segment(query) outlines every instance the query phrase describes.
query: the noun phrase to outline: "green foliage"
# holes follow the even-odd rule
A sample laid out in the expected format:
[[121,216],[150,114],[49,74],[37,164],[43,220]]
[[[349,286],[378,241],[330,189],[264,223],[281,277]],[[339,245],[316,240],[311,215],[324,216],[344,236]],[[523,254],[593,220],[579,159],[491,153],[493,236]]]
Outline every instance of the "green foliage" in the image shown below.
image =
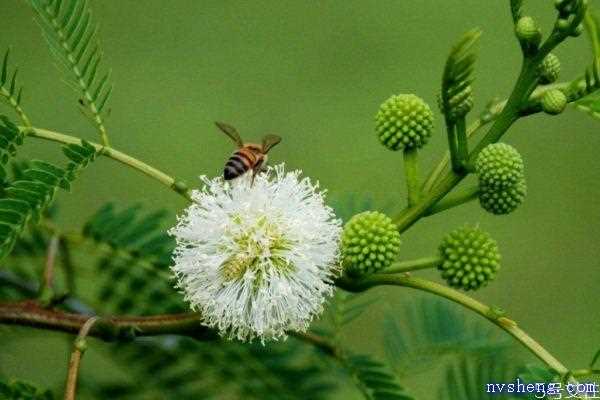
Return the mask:
[[522,10],[523,0],[510,0],[510,2],[511,14],[515,23],[521,18],[522,14]]
[[312,352],[305,351],[308,347],[293,340],[267,347],[257,344],[241,344],[237,342],[204,343],[185,338],[173,337],[141,341],[131,344],[115,344],[112,353],[117,360],[124,365],[131,374],[131,384],[119,382],[91,386],[96,398],[141,399],[149,398],[198,399],[220,399],[225,398],[267,400],[312,400],[329,399],[333,388],[327,363],[313,359]]
[[[439,391],[439,398],[445,400],[487,400],[494,396],[486,392],[487,384],[492,383],[502,383],[514,381],[516,374],[517,368],[507,360],[500,357],[491,357],[480,360],[462,358],[459,363],[447,366],[445,380]],[[501,394],[500,397],[504,398]]]
[[6,166],[10,159],[16,155],[17,147],[23,144],[23,135],[16,125],[13,124],[9,119],[4,116],[0,116],[0,181],[5,182],[7,178],[7,173]]
[[97,25],[93,20],[86,0],[28,0],[36,14],[36,18],[49,45],[51,52],[66,69],[71,72],[75,83],[79,88],[82,95],[81,102],[88,109],[90,118],[100,131],[105,133],[104,120],[107,113],[106,105],[112,91],[112,86],[110,82],[110,72],[99,74],[102,54],[97,38]]
[[576,81],[570,88],[576,98],[580,98],[575,103],[577,109],[581,110],[596,118],[600,118],[600,94],[597,89],[600,89],[600,60],[598,59],[594,61],[593,66],[586,70],[584,79],[581,81]]
[[600,119],[600,93],[595,93],[597,94],[590,95],[583,98],[575,103],[577,108],[578,109],[587,113],[591,116],[597,119]]
[[501,353],[511,348],[512,342],[507,335],[498,336],[497,332],[491,324],[479,318],[475,319],[461,308],[447,301],[428,296],[422,296],[417,300],[409,303],[400,310],[387,310],[385,315],[383,329],[386,354],[390,363],[398,372],[407,374],[417,369],[425,369],[434,363],[438,363],[443,357],[462,355],[477,359],[491,355]]
[[15,68],[13,72],[10,72],[9,63],[9,59],[10,49],[7,49],[4,56],[0,73],[0,98],[2,98],[10,105],[15,108],[20,106],[22,95],[22,87],[19,86],[17,82],[18,68]]
[[349,372],[355,379],[366,400],[408,400],[413,399],[397,381],[394,375],[390,372],[386,366],[367,355],[350,355],[344,359],[344,363]]
[[[480,29],[474,29],[465,33],[458,42],[452,49],[445,66],[442,80],[441,101],[441,108],[445,115],[447,120],[451,121],[463,115],[471,109],[462,107],[462,103],[470,99],[470,87],[474,79],[473,76],[474,65],[476,58],[473,49],[481,34]],[[463,112],[456,113],[458,109],[463,109]],[[469,94],[465,98],[465,93]],[[457,99],[463,99],[458,102]]]
[[600,348],[593,356],[589,366],[591,368],[589,369],[594,368],[595,364],[600,360]]
[[20,381],[13,381],[9,382],[0,382],[0,399],[5,400],[51,400],[55,398],[49,390],[41,390],[28,383]]
[[84,226],[83,235],[99,245],[104,245],[107,250],[96,266],[101,279],[98,284],[97,300],[105,312],[113,312],[123,314],[152,314],[182,312],[187,309],[181,300],[181,295],[174,290],[167,271],[171,261],[171,255],[174,245],[173,241],[162,229],[165,212],[161,211],[143,214],[139,206],[134,206],[118,211],[113,203],[108,203],[97,211]]
[[323,319],[328,325],[319,330],[322,334],[333,337],[339,335],[344,327],[361,316],[364,311],[371,305],[377,302],[380,298],[371,296],[367,294],[352,294],[341,290],[337,290],[333,298],[326,307],[326,312]]
[[[525,384],[547,383],[545,384],[561,382],[559,374],[545,366],[541,366],[537,364],[529,364],[520,368],[518,378]],[[540,394],[533,393],[529,393],[524,396],[514,397],[522,400],[524,398],[530,400],[539,399]],[[566,395],[566,391],[562,393]]]
[[560,381],[557,373],[546,367],[541,366],[537,364],[529,364],[519,370],[519,378],[526,382],[553,382]]
[[77,176],[79,172],[96,158],[96,148],[83,140],[81,145],[70,144],[63,148],[65,154],[70,160],[64,169],[42,161],[31,161],[30,166],[23,173],[21,178],[12,182],[5,187],[3,195],[0,199],[0,259],[6,257],[12,250],[17,239],[30,221],[38,222],[51,203],[58,188],[69,190],[72,182]]

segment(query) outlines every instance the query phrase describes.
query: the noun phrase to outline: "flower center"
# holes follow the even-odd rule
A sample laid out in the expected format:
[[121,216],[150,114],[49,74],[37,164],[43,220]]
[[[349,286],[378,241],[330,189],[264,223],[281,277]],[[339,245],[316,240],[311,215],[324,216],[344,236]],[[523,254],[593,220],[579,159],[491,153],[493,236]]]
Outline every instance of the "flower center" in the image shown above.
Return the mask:
[[249,271],[253,271],[255,278],[255,284],[259,285],[265,273],[287,274],[293,271],[295,267],[288,260],[284,253],[291,248],[292,243],[276,225],[264,215],[258,218],[253,218],[253,225],[248,226],[243,220],[241,216],[232,217],[233,226],[230,232],[225,237],[227,244],[225,246],[231,255],[224,261],[220,268],[221,275],[225,281],[232,281],[239,280]]

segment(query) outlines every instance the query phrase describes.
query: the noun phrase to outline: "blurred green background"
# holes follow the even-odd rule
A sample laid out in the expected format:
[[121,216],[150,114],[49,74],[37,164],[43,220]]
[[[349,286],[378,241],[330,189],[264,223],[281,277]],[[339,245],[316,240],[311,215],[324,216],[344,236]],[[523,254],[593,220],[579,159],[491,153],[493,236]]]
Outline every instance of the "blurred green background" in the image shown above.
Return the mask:
[[[372,198],[377,207],[394,212],[402,206],[405,197],[401,157],[379,145],[374,133],[373,118],[379,104],[393,93],[414,92],[434,106],[445,57],[460,34],[473,27],[483,28],[474,87],[479,110],[490,98],[507,96],[519,70],[520,54],[513,32],[507,2],[466,0],[424,1],[286,1],[104,0],[91,2],[105,54],[104,65],[112,67],[115,86],[108,128],[113,146],[196,186],[200,174],[218,175],[234,146],[212,126],[216,119],[236,125],[246,139],[259,139],[266,131],[280,134],[284,141],[271,153],[272,162],[284,162],[319,180],[333,201],[352,194]],[[526,203],[508,218],[485,215],[475,203],[422,221],[403,236],[403,258],[432,255],[444,233],[466,222],[479,223],[497,239],[503,252],[503,269],[495,283],[474,295],[487,303],[503,307],[528,332],[570,367],[583,367],[600,346],[600,246],[596,245],[600,234],[600,156],[600,122],[572,108],[558,117],[537,115],[518,122],[504,139],[517,147],[525,159],[529,193]],[[0,1],[0,51],[12,45],[12,63],[18,63],[25,88],[24,106],[35,125],[97,141],[95,131],[77,111],[77,95],[64,84],[25,0]],[[59,194],[61,224],[74,229],[108,199],[127,204],[139,202],[151,209],[165,207],[174,215],[186,205],[178,196],[151,180],[106,158],[87,169],[71,194]],[[68,344],[58,333],[23,335],[26,330],[0,327],[0,373],[59,388],[65,376]],[[556,52],[563,62],[563,79],[580,75],[590,59],[588,42],[584,37],[569,41]],[[381,314],[376,310],[358,321],[351,339],[354,347],[381,354],[379,327]],[[436,134],[422,153],[422,169],[431,167],[446,148],[441,115],[436,111]],[[555,13],[550,1],[527,1],[527,12],[537,17],[547,33]],[[59,145],[30,139],[25,154],[57,161],[60,156]],[[415,294],[410,289],[378,289],[391,307],[398,307]],[[84,361],[83,374],[99,373],[106,362],[94,349]],[[429,399],[427,386],[410,383],[414,393]],[[424,276],[438,280],[436,272],[423,272]]]

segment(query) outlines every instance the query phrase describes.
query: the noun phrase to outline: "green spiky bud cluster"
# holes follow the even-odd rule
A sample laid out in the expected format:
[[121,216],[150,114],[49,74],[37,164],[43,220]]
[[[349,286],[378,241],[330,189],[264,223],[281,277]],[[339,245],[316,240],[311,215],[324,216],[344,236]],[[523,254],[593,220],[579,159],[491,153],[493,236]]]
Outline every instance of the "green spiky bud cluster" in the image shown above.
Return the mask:
[[520,41],[528,43],[537,46],[540,42],[542,37],[541,32],[535,20],[531,17],[527,16],[524,16],[519,19],[515,25],[515,32],[517,37]]
[[496,143],[486,146],[479,154],[475,163],[475,167],[479,180],[479,200],[483,209],[493,214],[500,215],[509,213],[513,211],[524,201],[526,194],[526,183],[524,173],[524,164],[521,156],[515,148],[505,143]]
[[542,96],[541,101],[542,110],[546,113],[551,115],[555,115],[559,114],[564,110],[566,106],[568,101],[566,96],[561,90],[557,89],[547,90]]
[[588,0],[555,0],[555,7],[559,13],[559,17],[556,23],[556,29],[566,33],[571,36],[579,36],[583,31],[583,25],[581,22],[586,11]]
[[476,227],[466,225],[453,231],[446,236],[439,247],[439,251],[442,261],[438,267],[442,276],[450,286],[467,290],[476,290],[486,285],[495,278],[496,274],[500,267],[500,253],[496,242],[491,238],[489,234]]
[[560,61],[558,57],[552,53],[549,53],[543,60],[539,67],[540,83],[545,84],[553,83],[558,79],[561,67]]
[[388,216],[376,211],[367,211],[353,216],[344,227],[341,243],[344,267],[352,274],[356,275],[375,272],[387,267],[397,258],[400,248],[400,235],[396,226]]
[[441,112],[447,116],[451,120],[455,120],[463,117],[471,111],[474,105],[474,99],[472,89],[470,85],[459,92],[450,98],[448,110],[445,110],[443,102],[441,96],[438,96],[438,106]]
[[432,132],[433,124],[433,114],[431,109],[427,103],[417,96],[413,94],[401,94],[392,96],[381,105],[375,117],[376,125],[376,132],[379,139],[386,147],[392,150],[419,148],[426,144]]
[[523,178],[524,172],[524,164],[521,156],[515,148],[505,143],[495,143],[487,146],[478,154],[475,164],[475,168],[478,175],[480,184],[492,188],[506,188],[514,185]]
[[511,213],[523,203],[527,193],[526,180],[523,178],[514,185],[502,189],[494,188],[489,188],[485,186],[480,186],[480,192],[479,196],[480,204],[484,210],[496,215],[503,215]]

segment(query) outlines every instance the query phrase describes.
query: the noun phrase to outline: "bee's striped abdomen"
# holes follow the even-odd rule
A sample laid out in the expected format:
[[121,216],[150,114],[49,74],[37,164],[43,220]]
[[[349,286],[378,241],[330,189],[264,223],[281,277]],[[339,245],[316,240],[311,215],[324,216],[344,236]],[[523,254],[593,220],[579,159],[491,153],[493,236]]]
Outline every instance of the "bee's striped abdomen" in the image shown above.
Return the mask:
[[249,150],[245,148],[241,148],[232,155],[227,162],[224,169],[224,176],[225,180],[230,180],[239,177],[252,168],[256,161],[256,156]]

